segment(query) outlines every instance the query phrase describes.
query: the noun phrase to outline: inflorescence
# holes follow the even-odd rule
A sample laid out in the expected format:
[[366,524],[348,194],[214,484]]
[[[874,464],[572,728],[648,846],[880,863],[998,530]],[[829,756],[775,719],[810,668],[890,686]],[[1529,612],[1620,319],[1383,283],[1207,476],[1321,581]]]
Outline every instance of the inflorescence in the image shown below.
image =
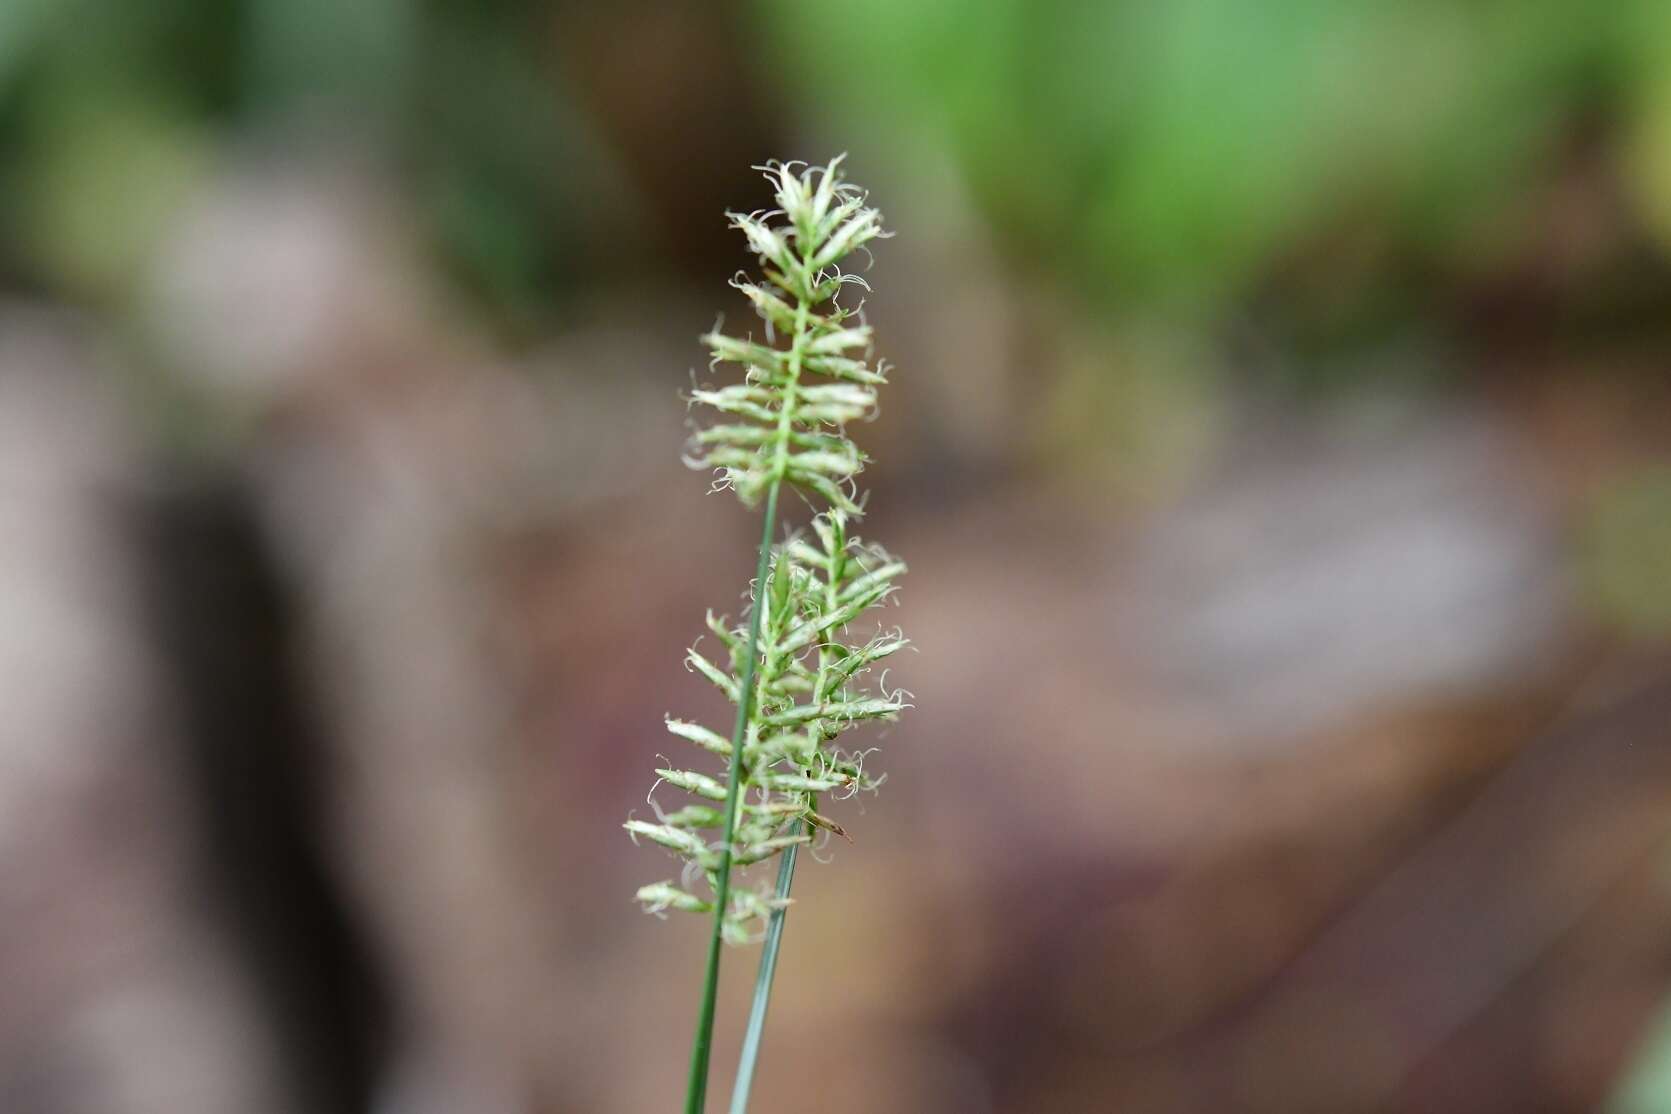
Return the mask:
[[[753,673],[739,772],[739,796],[729,864],[740,869],[765,860],[824,831],[845,836],[843,828],[820,811],[820,800],[874,788],[881,780],[866,770],[863,754],[837,745],[843,733],[868,720],[894,720],[907,704],[869,676],[875,666],[908,644],[897,630],[854,639],[845,632],[856,620],[891,597],[906,565],[849,533],[863,509],[855,479],[868,459],[846,435],[847,423],[873,416],[886,368],[871,363],[871,328],[837,296],[863,280],[839,269],[843,260],[886,232],[864,193],[841,179],[839,157],[826,167],[764,166],[778,205],[773,211],[728,215],[759,259],[765,280],[733,279],[765,325],[765,342],[713,332],[704,337],[715,367],[729,363],[743,368],[742,383],[693,390],[692,401],[717,409],[723,420],[694,434],[687,459],[752,506],[786,483],[823,507],[805,531],[775,545],[764,581],[751,586],[750,609],[763,606],[752,671],[748,669],[749,628],[709,614],[707,624],[724,651],[711,658],[693,647],[685,659],[736,705],[744,704],[744,678]],[[665,811],[651,791],[655,820],[628,819],[626,830],[671,850],[686,862],[682,877],[641,887],[636,897],[651,912],[674,910],[713,914],[724,868],[726,782],[710,774],[672,764],[657,771],[659,781],[695,798],[675,811]],[[729,886],[725,939],[738,943],[753,937],[778,902],[769,891]],[[697,723],[669,717],[667,731],[732,766],[733,741]]]

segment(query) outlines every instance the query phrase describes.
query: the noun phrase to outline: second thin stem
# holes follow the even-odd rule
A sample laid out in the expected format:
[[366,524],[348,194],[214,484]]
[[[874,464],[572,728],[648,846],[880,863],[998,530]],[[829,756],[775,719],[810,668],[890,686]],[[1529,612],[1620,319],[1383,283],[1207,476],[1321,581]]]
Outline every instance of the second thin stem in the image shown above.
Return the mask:
[[[730,1107],[730,1114],[746,1114],[751,1089],[775,974],[787,910],[785,904],[792,886],[798,847],[792,844],[783,852],[775,892],[776,905],[769,917],[756,984]],[[789,829],[791,835],[799,834],[803,825],[798,819]]]

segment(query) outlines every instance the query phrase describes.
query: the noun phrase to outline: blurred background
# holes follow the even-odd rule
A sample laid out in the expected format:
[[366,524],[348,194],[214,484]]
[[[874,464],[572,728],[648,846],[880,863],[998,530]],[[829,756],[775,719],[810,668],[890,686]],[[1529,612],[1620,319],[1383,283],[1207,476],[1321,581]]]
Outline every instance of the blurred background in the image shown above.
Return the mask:
[[[920,649],[892,671],[918,708],[877,740],[886,789],[836,813],[857,840],[800,872],[754,1109],[771,1113],[1671,1112],[1671,7],[1659,0],[901,0],[564,3],[528,0],[2,0],[0,24],[0,1108],[9,1113],[634,1114],[678,1107],[707,928],[641,915],[631,894],[677,866],[620,831],[671,747],[661,715],[724,718],[713,693],[679,664],[708,607],[735,609],[752,564],[753,519],[679,463],[700,331],[746,315],[726,280],[749,261],[721,213],[768,203],[753,163],[841,153],[899,234],[877,247],[868,312],[896,375],[862,441],[876,458],[866,532],[912,562],[896,618]],[[727,1094],[756,952],[728,954],[713,1091]]]

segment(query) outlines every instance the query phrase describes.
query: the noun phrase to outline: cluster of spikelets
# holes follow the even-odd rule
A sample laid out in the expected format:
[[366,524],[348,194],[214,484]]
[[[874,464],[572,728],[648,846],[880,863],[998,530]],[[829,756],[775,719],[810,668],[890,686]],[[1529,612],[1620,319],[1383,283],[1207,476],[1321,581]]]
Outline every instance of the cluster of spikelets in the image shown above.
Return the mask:
[[[843,797],[875,786],[880,780],[865,771],[863,755],[838,746],[840,735],[868,720],[893,720],[906,705],[869,676],[876,665],[908,644],[897,631],[850,639],[847,628],[890,597],[905,564],[850,535],[849,524],[862,513],[853,480],[867,459],[845,435],[846,423],[873,415],[883,370],[868,363],[871,330],[835,300],[846,284],[863,282],[838,270],[840,261],[882,233],[880,214],[866,206],[864,195],[840,179],[838,159],[825,168],[765,167],[780,208],[770,212],[730,216],[759,257],[766,282],[734,280],[765,324],[765,343],[714,333],[703,338],[718,364],[740,365],[742,383],[693,391],[693,399],[721,411],[722,423],[696,433],[689,462],[712,470],[749,505],[778,484],[790,484],[827,507],[811,521],[810,534],[795,534],[773,548],[764,584],[753,585],[753,607],[763,606],[739,771],[739,801],[729,864],[740,869],[812,840],[815,830],[847,834],[819,810],[821,796]],[[657,782],[685,791],[694,801],[670,812],[650,793],[655,820],[629,819],[627,831],[673,851],[686,862],[682,877],[642,887],[636,895],[648,910],[712,913],[723,868],[726,784],[720,777],[669,763]],[[710,613],[707,624],[724,651],[716,662],[693,647],[686,661],[736,705],[743,704],[750,632]],[[724,933],[732,943],[751,939],[777,903],[769,891],[731,886]],[[730,766],[733,742],[705,726],[670,717],[669,732]]]
[[[865,195],[839,179],[839,158],[826,168],[795,173],[792,164],[767,167],[780,208],[771,212],[729,215],[758,256],[767,281],[760,284],[740,275],[733,281],[765,323],[767,344],[714,331],[702,338],[717,363],[732,363],[744,368],[743,383],[694,391],[692,397],[734,419],[697,432],[688,461],[695,467],[717,469],[721,486],[730,486],[751,506],[775,480],[788,482],[855,516],[861,512],[851,494],[851,481],[868,459],[842,431],[846,423],[874,415],[877,386],[885,382],[884,369],[867,364],[872,330],[834,299],[845,284],[865,285],[860,277],[843,273],[837,264],[871,240],[883,235],[880,212],[865,205]],[[787,348],[773,343],[780,335],[788,339]],[[806,381],[809,372],[824,381]]]
[[[741,799],[731,862],[739,869],[772,857],[790,845],[811,841],[810,828],[846,833],[817,810],[820,794],[846,795],[876,786],[878,779],[866,773],[862,756],[834,745],[844,731],[867,720],[895,718],[904,706],[898,694],[867,691],[864,674],[907,643],[897,632],[883,632],[855,645],[843,640],[840,629],[890,595],[904,564],[847,536],[847,514],[834,509],[812,522],[818,545],[797,537],[777,549],[768,579],[756,676],[756,706],[747,725],[743,751]],[[660,781],[692,794],[698,801],[650,821],[629,820],[627,830],[674,850],[690,864],[686,874],[709,873],[720,868],[720,855],[709,834],[722,828],[726,786],[712,775],[689,769],[659,768]],[[726,651],[723,665],[692,648],[686,660],[736,704],[746,651],[746,631],[709,614],[708,625]],[[736,887],[728,914],[728,937],[737,941],[750,935],[750,925],[770,913],[769,897]],[[712,903],[669,881],[642,887],[637,896],[648,908],[711,912]],[[731,741],[702,725],[669,718],[668,731],[725,760],[731,756]],[[804,821],[793,834],[787,830],[796,819]]]

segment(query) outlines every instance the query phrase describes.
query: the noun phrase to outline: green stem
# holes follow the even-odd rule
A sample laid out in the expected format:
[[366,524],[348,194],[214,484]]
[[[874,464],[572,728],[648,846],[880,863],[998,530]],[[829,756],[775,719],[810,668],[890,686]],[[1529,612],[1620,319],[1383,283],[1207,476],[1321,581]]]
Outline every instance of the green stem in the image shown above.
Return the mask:
[[[760,1058],[760,1038],[765,1031],[765,1009],[772,1001],[772,982],[777,976],[777,955],[784,939],[785,902],[789,899],[789,887],[795,883],[795,844],[784,847],[784,861],[777,868],[777,906],[765,923],[765,943],[760,952],[760,972],[754,978],[754,1001],[749,1006],[749,1026],[742,1042],[742,1054],[737,1062],[737,1080],[732,1088],[731,1114],[747,1114],[750,1087],[754,1087],[754,1065]],[[795,343],[790,355],[789,389],[777,432],[777,472],[781,479],[789,453],[789,419],[794,409],[795,391],[800,385],[800,349],[807,333],[807,302],[802,298],[795,314]],[[829,649],[819,646],[819,679],[814,687],[814,697],[824,701],[824,679],[829,671]],[[824,600],[832,609],[835,605],[835,574],[831,570]],[[789,829],[790,835],[798,835],[805,824],[796,819]]]
[[723,842],[715,891],[714,923],[709,946],[699,1020],[693,1043],[685,1109],[686,1114],[704,1114],[724,925],[728,909],[735,828],[741,786],[746,774],[744,763],[745,741],[754,705],[761,628],[765,609],[769,604],[767,577],[780,490],[787,468],[789,439],[793,428],[798,386],[810,314],[809,302],[803,296],[799,301],[794,335],[788,359],[787,382],[775,437],[774,471],[768,488],[761,539],[758,550],[753,604],[743,673],[739,687],[738,714],[733,732],[723,829]]
[[745,773],[743,761],[745,735],[752,711],[762,615],[769,602],[765,591],[780,484],[774,481],[768,488],[761,539],[757,557],[755,589],[743,675],[740,682],[738,714],[733,734],[720,862],[717,871],[713,929],[709,946],[699,1019],[693,1043],[685,1110],[687,1114],[704,1113],[725,918],[728,910],[734,835],[741,786]]
[[[787,908],[779,906],[770,914],[751,1008],[730,1107],[730,1114],[746,1114],[747,1107],[776,969]],[[782,854],[775,895],[779,903],[787,899],[792,885],[798,848],[792,844]],[[800,833],[802,823],[798,819],[789,829],[791,835]]]

